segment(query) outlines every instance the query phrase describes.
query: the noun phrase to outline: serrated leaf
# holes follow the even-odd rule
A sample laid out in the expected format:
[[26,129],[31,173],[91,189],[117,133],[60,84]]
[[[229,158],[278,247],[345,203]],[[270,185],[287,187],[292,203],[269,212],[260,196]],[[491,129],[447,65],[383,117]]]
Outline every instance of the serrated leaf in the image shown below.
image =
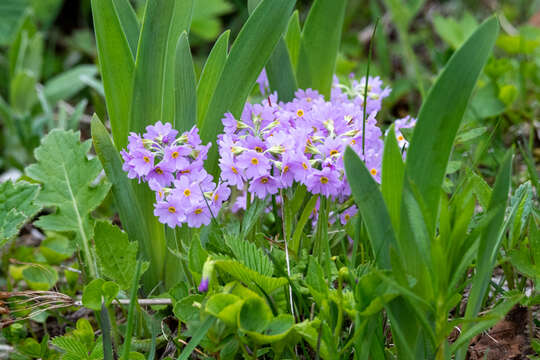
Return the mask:
[[58,231],[72,231],[76,233],[79,245],[83,250],[92,278],[97,275],[89,243],[91,238],[92,228],[89,213],[100,205],[110,189],[110,184],[103,182],[93,186],[93,182],[97,177],[102,169],[98,159],[94,158],[90,160],[86,157],[91,145],[91,141],[79,142],[80,134],[72,131],[52,130],[42,141],[41,145],[35,151],[35,157],[38,162],[26,168],[26,175],[42,184],[42,190],[35,201],[40,205],[57,209],[52,214],[41,216],[35,225],[45,230]]
[[99,264],[103,274],[114,281],[119,284],[122,289],[127,290],[132,285],[137,258],[138,243],[128,241],[128,235],[119,228],[106,221],[98,221],[95,226],[94,235],[96,250]]
[[273,265],[269,258],[265,255],[264,251],[255,244],[240,237],[232,237],[227,239],[227,243],[235,257],[238,260],[243,264],[262,275],[268,276],[272,276],[274,270]]
[[34,202],[39,192],[39,186],[23,182],[14,183],[9,181],[0,184],[0,247],[2,247],[8,240],[17,235],[21,227],[42,208]]
[[52,340],[52,344],[67,353],[62,357],[66,359],[66,356],[79,356],[79,359],[87,359],[88,355],[86,347],[84,343],[78,339],[72,336],[60,336],[62,337],[57,337]]
[[251,269],[239,262],[234,260],[216,260],[215,264],[218,268],[232,276],[236,279],[242,282],[255,291],[259,291],[258,286],[263,289],[266,293],[270,293],[281,286],[285,286],[288,282],[286,278],[280,276],[279,278],[262,275]]

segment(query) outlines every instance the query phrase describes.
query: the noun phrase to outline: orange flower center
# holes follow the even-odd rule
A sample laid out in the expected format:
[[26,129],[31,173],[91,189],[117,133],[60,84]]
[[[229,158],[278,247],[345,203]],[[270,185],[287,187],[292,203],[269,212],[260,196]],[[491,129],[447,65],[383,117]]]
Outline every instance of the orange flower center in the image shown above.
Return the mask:
[[181,175],[182,174],[190,173],[190,171],[191,170],[188,169],[180,171]]
[[374,168],[370,170],[370,173],[374,176],[378,174],[376,173],[378,173],[376,169],[374,169]]
[[233,166],[232,168],[231,166],[231,170],[232,170],[234,174],[238,174],[238,170]]
[[398,136],[398,141],[403,141],[404,139],[405,138],[401,135]]
[[335,155],[339,153],[338,150],[333,149],[333,150],[330,151],[330,155]]
[[283,172],[284,174],[288,172],[289,170],[289,165],[288,167],[287,165],[283,167]]

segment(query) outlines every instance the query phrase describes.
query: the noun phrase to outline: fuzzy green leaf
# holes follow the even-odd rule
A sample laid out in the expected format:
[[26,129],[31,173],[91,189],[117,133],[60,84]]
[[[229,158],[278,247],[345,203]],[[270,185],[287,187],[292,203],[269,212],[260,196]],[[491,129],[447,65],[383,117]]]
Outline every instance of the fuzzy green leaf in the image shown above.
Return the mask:
[[26,168],[26,175],[42,184],[42,190],[35,201],[40,205],[48,207],[55,207],[56,211],[49,215],[41,216],[35,225],[45,230],[58,231],[75,231],[78,244],[83,250],[92,276],[97,276],[95,265],[92,260],[90,245],[92,229],[89,213],[99,206],[109,191],[110,183],[102,182],[95,185],[93,183],[102,170],[101,164],[97,158],[88,159],[87,154],[91,146],[91,141],[80,142],[80,132],[53,130],[42,140],[41,146],[35,150],[35,157],[38,162]]
[[17,235],[21,227],[39,211],[41,207],[34,203],[39,191],[39,186],[23,182],[14,183],[9,181],[0,184],[0,247],[2,247],[8,240]]
[[98,262],[102,271],[102,274],[119,284],[121,288],[125,290],[129,289],[133,282],[134,273],[133,269],[135,268],[137,261],[138,242],[129,242],[128,235],[119,228],[106,221],[98,221],[95,226],[94,233],[96,251],[98,258]]
[[228,273],[236,279],[244,283],[254,291],[259,291],[258,286],[263,289],[266,293],[270,293],[276,289],[287,284],[288,282],[286,278],[282,277],[277,278],[263,275],[249,268],[240,262],[233,260],[216,260],[215,265],[220,269]]

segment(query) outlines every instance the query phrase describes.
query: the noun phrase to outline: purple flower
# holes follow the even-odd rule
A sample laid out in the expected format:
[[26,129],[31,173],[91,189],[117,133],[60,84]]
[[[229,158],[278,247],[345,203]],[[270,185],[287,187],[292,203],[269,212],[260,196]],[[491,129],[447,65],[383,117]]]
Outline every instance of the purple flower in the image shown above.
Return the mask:
[[232,186],[236,186],[240,191],[243,187],[245,178],[244,178],[242,169],[239,169],[234,162],[234,158],[232,154],[228,153],[223,154],[219,161],[219,165],[221,170],[221,174],[222,178]]
[[206,204],[197,204],[199,205],[192,206],[186,213],[187,222],[189,227],[198,228],[202,225],[208,225],[211,220],[211,215],[209,210]]
[[162,166],[170,170],[171,171],[182,170],[188,167],[190,163],[186,157],[190,154],[192,150],[186,146],[169,146],[164,149],[164,153],[162,162]]
[[330,169],[331,168],[326,167],[321,170],[313,170],[310,175],[308,175],[306,182],[307,189],[313,194],[321,194],[328,197],[338,195],[338,190],[340,186],[340,182],[338,177],[335,172]]
[[145,136],[144,134],[144,139],[146,139],[164,143],[165,144],[169,144],[173,142],[179,131],[172,129],[172,125],[169,123],[162,124],[160,120],[156,124],[147,126]]
[[171,196],[165,201],[158,201],[155,205],[154,211],[154,215],[158,217],[160,222],[164,223],[173,228],[178,225],[181,225],[185,218],[181,205],[181,201],[175,197]]
[[148,173],[146,177],[148,181],[149,181],[153,179],[157,181],[162,187],[168,187],[174,179],[174,177],[171,171],[170,171],[160,163],[156,166]]
[[263,154],[253,150],[248,150],[239,155],[237,159],[237,163],[239,167],[245,171],[245,175],[249,178],[259,177],[259,176],[267,174],[270,168],[270,163],[268,159]]
[[201,292],[207,292],[209,287],[209,278],[205,277],[203,277],[198,287],[198,291]]
[[129,162],[129,166],[131,166],[133,171],[140,177],[148,175],[154,168],[154,155],[149,151],[145,149],[139,149],[130,154],[131,158]]
[[279,188],[279,184],[274,177],[268,175],[264,175],[259,177],[252,180],[248,190],[256,195],[259,199],[265,199],[267,195],[272,194],[276,194]]
[[358,210],[356,206],[354,205],[353,205],[341,213],[340,218],[341,223],[342,225],[346,225],[352,217],[356,214]]
[[266,73],[266,69],[265,71],[264,67],[256,81],[259,84],[259,88],[261,95],[266,96],[266,95],[269,90],[269,81]]

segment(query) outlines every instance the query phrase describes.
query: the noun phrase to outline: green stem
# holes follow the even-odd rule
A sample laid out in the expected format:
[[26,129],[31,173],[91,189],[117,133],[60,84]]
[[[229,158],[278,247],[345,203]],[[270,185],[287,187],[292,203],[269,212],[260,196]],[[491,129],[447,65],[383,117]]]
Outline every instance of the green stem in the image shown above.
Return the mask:
[[137,263],[135,272],[134,281],[131,289],[130,298],[130,302],[128,310],[128,315],[126,331],[124,338],[124,345],[123,349],[122,360],[129,360],[129,356],[132,336],[133,330],[135,313],[135,309],[137,304],[137,293],[142,265],[142,261],[140,258]]

